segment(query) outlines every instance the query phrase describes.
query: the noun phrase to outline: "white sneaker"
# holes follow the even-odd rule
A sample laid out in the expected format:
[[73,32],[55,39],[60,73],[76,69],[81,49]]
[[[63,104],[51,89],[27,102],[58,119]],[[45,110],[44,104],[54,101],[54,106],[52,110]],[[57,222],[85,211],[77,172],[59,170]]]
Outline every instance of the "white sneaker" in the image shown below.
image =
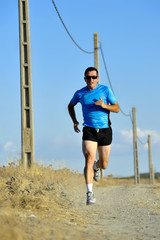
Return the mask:
[[92,178],[96,181],[99,181],[101,176],[100,168],[97,168],[96,163],[98,162],[96,161],[95,160],[93,168],[94,172],[94,177]]
[[96,198],[94,196],[93,192],[88,192],[87,195],[87,199],[86,203],[87,205],[94,204],[96,202]]

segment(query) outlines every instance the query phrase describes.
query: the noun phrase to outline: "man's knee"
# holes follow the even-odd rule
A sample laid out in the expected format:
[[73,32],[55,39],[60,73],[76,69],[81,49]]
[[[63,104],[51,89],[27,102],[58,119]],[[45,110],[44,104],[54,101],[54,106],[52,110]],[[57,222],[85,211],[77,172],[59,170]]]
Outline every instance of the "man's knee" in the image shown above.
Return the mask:
[[85,164],[84,171],[85,173],[88,169],[89,171],[93,170],[94,160],[92,157],[88,157],[85,159]]
[[92,154],[87,153],[83,155],[85,156],[85,158],[86,166],[94,163],[94,156],[93,158]]
[[86,169],[92,169],[94,164],[94,161],[90,160],[86,162],[86,167],[85,165]]

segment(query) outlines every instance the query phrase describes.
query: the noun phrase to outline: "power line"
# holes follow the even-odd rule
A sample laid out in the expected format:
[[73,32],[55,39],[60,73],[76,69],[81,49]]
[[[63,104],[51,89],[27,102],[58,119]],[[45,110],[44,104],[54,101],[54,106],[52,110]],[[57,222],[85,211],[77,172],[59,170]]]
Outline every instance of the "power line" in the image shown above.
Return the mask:
[[[115,96],[114,90],[112,86],[112,85],[109,75],[106,63],[104,56],[101,42],[98,43],[100,43],[100,47],[99,48],[101,51],[101,53],[105,69],[107,75],[111,90],[113,91],[113,92]],[[130,117],[130,119],[133,125],[133,121],[131,112],[130,112],[127,114],[123,111],[121,107],[119,105],[121,113],[125,116],[128,117]],[[142,142],[138,136],[137,137],[137,138],[142,145],[144,145],[148,142]]]
[[87,51],[81,48],[76,42],[71,35],[63,21],[61,16],[56,6],[54,1],[52,0],[52,2],[54,6],[60,20],[66,31],[71,39],[78,48],[82,51],[88,54],[93,54],[94,52],[95,51],[91,52]]
[[[99,48],[101,51],[101,53],[104,65],[107,76],[110,86],[111,89],[114,94],[115,95],[112,85],[109,75],[106,63],[104,56],[101,42],[98,43],[100,43],[100,47]],[[131,113],[126,114],[122,109],[120,106],[120,110],[124,116],[132,118],[131,117]]]
[[105,69],[108,79],[112,92],[114,93],[114,92],[111,82],[107,68],[106,63],[103,52],[102,47],[102,45],[100,41],[99,40],[100,46],[100,48],[99,48],[101,51],[101,53],[104,65]]
[[149,141],[144,142],[143,143],[137,135],[137,138],[142,145],[147,145],[145,144]]

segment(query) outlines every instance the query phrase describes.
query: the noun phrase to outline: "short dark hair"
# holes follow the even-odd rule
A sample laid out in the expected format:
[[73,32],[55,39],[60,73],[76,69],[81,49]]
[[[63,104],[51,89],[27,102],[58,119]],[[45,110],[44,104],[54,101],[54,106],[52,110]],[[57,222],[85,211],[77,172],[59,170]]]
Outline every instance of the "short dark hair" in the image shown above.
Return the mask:
[[96,71],[97,73],[97,77],[98,75],[98,70],[94,67],[89,67],[85,70],[84,75],[86,77],[88,72],[91,71]]

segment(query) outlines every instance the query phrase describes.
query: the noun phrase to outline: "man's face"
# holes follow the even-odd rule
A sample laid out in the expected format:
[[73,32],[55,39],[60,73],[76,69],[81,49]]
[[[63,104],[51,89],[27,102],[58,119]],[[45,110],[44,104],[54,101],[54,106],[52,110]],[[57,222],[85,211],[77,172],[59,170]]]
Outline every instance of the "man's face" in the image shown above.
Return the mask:
[[98,78],[97,73],[94,69],[94,71],[88,71],[87,74],[84,79],[85,79],[85,81],[89,90],[95,89],[97,86],[98,80],[99,82],[99,76]]

